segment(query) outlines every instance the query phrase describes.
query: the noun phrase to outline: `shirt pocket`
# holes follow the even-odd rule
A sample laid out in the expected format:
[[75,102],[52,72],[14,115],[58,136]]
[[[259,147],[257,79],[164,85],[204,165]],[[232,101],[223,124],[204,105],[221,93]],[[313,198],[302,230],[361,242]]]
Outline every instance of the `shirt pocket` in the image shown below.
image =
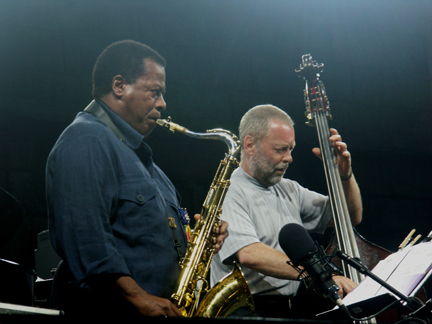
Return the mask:
[[129,262],[141,266],[142,258],[155,259],[168,253],[174,254],[176,256],[173,245],[172,240],[173,235],[167,219],[163,199],[159,190],[153,179],[149,178],[145,178],[137,181],[121,183],[119,189],[116,214],[115,219],[112,219],[112,226],[116,241],[117,247]]
[[145,228],[149,223],[155,224],[163,221],[166,217],[160,217],[165,215],[165,209],[161,200],[157,186],[152,179],[144,179],[141,181],[124,183],[120,185],[118,199],[118,207],[116,213],[116,222],[121,222],[128,230]]
[[143,205],[156,196],[156,185],[149,183],[152,181],[146,181],[144,180],[140,182],[126,183],[121,184],[119,191],[119,201],[126,201],[134,203],[139,205]]

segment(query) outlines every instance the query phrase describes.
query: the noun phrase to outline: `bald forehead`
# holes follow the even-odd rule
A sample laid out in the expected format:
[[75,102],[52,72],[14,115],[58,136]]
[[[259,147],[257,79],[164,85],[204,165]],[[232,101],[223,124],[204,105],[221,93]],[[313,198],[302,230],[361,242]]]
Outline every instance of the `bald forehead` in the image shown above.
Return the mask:
[[292,123],[288,123],[288,122],[277,119],[271,119],[268,124],[267,132],[266,135],[263,136],[266,137],[270,135],[275,131],[281,130],[283,129],[286,131],[294,131],[294,127],[293,127]]

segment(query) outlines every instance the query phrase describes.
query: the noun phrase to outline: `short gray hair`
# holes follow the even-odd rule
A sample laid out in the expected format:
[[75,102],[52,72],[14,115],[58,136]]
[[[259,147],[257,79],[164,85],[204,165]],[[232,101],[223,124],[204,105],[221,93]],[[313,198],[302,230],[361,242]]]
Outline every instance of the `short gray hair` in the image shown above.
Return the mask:
[[294,122],[288,114],[279,108],[269,104],[264,105],[259,105],[252,108],[243,116],[240,122],[239,129],[239,137],[241,145],[241,153],[244,154],[244,139],[248,136],[252,136],[254,141],[259,144],[263,138],[268,134],[269,130],[270,122],[274,120],[282,122],[292,127],[294,126]]

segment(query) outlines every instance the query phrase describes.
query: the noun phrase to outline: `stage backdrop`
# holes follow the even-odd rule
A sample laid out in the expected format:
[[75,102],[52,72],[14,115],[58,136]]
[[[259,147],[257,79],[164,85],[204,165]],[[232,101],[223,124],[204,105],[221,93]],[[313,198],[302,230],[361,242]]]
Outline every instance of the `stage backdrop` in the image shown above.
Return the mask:
[[[293,73],[301,61],[301,55],[309,53],[326,67],[320,78],[325,82],[333,116],[330,125],[340,131],[353,157],[353,169],[362,191],[365,218],[357,229],[368,240],[394,251],[412,228],[426,236],[432,229],[431,159],[432,155],[431,105],[432,45],[432,3],[427,0],[353,0],[349,1],[233,0],[204,1],[198,0],[126,1],[0,0],[0,186],[14,197],[25,210],[18,227],[15,221],[1,228],[1,235],[9,231],[8,241],[0,247],[0,257],[34,267],[34,250],[37,246],[36,234],[48,228],[43,174],[47,157],[59,134],[91,100],[91,75],[94,62],[102,50],[114,41],[132,39],[148,44],[167,59],[167,109],[163,117],[172,116],[174,121],[197,132],[219,127],[238,133],[238,124],[242,115],[250,108],[259,104],[271,103],[288,112],[296,123],[296,147],[293,154],[294,161],[285,175],[313,190],[327,193],[322,163],[310,152],[318,143],[316,129],[304,125],[303,82]],[[173,181],[183,198],[182,204],[191,214],[199,212],[218,165],[226,151],[225,143],[192,139],[170,134],[158,128],[148,140],[154,151],[154,159]]]

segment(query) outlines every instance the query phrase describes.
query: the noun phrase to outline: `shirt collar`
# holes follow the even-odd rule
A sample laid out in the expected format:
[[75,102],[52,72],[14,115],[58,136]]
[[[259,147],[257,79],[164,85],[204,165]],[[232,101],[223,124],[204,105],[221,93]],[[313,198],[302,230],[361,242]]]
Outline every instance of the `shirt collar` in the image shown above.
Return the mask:
[[240,173],[242,177],[249,179],[252,184],[263,189],[265,189],[269,190],[270,187],[267,187],[258,180],[250,175],[243,169],[241,165],[238,168]]
[[138,149],[143,142],[144,136],[139,133],[133,128],[124,120],[106,105],[102,100],[96,99],[97,103],[103,108],[117,128],[119,129],[124,136],[126,143],[124,143],[134,150]]

